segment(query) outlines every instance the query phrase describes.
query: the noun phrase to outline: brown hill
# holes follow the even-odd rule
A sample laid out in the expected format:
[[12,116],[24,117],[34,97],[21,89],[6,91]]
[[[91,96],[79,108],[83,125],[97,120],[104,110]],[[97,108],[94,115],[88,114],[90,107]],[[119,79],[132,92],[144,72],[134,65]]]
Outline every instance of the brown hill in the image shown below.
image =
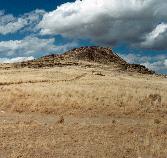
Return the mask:
[[126,71],[137,72],[147,74],[153,74],[154,72],[146,68],[145,66],[136,64],[130,64],[128,63],[115,53],[113,52],[111,48],[106,48],[94,46],[90,46],[92,47],[86,47],[76,48],[66,52],[63,54],[54,54],[48,55],[32,61],[29,61],[15,64],[15,67],[28,67],[32,68],[49,67],[60,66],[79,65],[83,65],[83,60],[84,62],[95,63],[100,64],[111,65],[120,69],[121,70]]
[[91,47],[83,47],[74,49],[69,51],[64,54],[65,58],[69,58],[75,60],[81,60],[85,61],[94,62],[105,64],[109,64],[113,62],[119,64],[126,64],[127,62],[123,60],[123,59],[113,52],[111,48],[106,48],[93,46]]

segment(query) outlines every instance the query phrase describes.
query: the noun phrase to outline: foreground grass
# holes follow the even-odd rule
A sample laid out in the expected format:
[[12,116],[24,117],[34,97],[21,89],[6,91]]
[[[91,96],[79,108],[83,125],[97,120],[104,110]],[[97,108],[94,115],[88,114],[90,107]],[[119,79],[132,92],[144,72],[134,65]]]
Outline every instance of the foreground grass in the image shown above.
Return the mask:
[[[1,122],[0,127],[1,132],[0,139],[1,142],[0,147],[0,152],[7,157],[98,157],[140,157],[144,158],[153,157],[165,157],[167,154],[167,140],[166,136],[167,132],[167,83],[167,79],[158,77],[138,75],[138,74],[129,75],[116,72],[109,70],[100,70],[99,68],[89,69],[74,67],[61,67],[63,68],[41,69],[35,70],[27,69],[1,70],[0,83],[0,108],[1,112],[6,114],[6,117],[10,118],[10,115],[17,113],[15,117],[32,115],[32,119],[28,121],[21,119],[14,122],[15,118],[10,119],[6,122]],[[38,116],[46,118],[45,115],[54,117],[59,116],[65,118],[65,124],[64,121],[56,121],[51,124],[39,120]],[[91,122],[86,121],[82,122],[83,117]],[[69,117],[74,117],[67,124]],[[33,118],[34,114],[37,117]]]

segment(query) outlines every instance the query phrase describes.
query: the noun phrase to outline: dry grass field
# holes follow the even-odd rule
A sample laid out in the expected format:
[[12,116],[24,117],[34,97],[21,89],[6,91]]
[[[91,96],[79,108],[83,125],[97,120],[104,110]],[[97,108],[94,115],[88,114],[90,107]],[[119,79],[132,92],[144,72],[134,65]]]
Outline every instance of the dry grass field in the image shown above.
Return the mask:
[[97,67],[91,68],[73,66],[33,69],[24,68],[20,69],[0,69],[0,158],[80,158],[167,158],[167,78],[148,75],[144,75],[132,73],[123,73],[115,71],[108,67],[103,68]]

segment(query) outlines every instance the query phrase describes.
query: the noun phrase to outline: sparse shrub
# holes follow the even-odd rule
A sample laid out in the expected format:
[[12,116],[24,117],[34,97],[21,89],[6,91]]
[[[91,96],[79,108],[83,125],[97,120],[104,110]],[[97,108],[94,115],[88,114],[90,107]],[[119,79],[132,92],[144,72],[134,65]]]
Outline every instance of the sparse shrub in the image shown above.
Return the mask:
[[160,124],[162,122],[158,119],[154,119],[154,123],[156,124]]
[[162,95],[156,94],[150,94],[148,98],[152,101],[150,102],[154,102],[161,103],[161,99],[162,101],[161,96]]
[[61,124],[64,123],[64,117],[62,116],[60,116],[57,122],[57,123]]
[[149,94],[151,95],[147,96],[139,102],[141,105],[147,105],[156,106],[160,106],[162,101],[161,95],[157,94]]

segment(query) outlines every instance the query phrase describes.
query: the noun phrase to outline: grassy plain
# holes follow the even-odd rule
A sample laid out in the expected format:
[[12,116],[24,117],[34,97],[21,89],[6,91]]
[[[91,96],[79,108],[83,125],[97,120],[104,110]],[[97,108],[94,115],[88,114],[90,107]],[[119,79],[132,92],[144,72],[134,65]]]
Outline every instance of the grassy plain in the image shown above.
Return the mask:
[[4,158],[8,157],[13,158],[54,158],[58,157],[65,158],[85,158],[89,157],[102,158],[166,158],[167,154],[167,78],[147,75],[117,72],[108,67],[103,68],[97,67],[91,68],[71,66],[69,67],[60,67],[40,69],[30,69],[26,68],[18,69],[11,68],[7,70],[3,69],[0,70],[0,157]]

